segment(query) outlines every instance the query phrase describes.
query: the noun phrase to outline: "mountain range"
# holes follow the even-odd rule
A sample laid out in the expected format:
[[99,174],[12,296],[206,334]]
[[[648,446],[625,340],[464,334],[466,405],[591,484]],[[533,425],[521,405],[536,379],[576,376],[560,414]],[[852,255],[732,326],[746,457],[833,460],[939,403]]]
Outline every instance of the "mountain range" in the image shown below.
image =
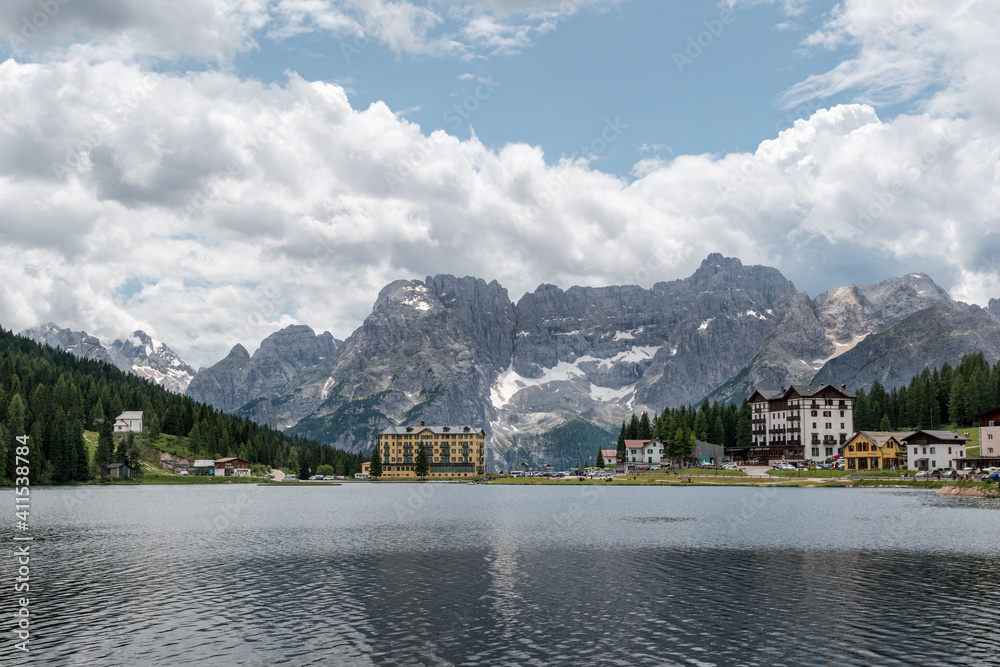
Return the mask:
[[774,269],[712,254],[690,277],[651,286],[570,287],[542,285],[514,303],[498,282],[446,275],[389,283],[378,295],[371,314],[345,342],[298,324],[269,335],[252,356],[238,343],[221,362],[194,372],[164,346],[140,332],[105,347],[94,337],[45,324],[24,334],[88,358],[106,360],[224,410],[353,451],[369,450],[377,432],[388,424],[417,421],[482,425],[488,429],[495,468],[528,458],[537,462],[562,459],[607,443],[617,435],[617,426],[629,413],[709,400],[739,401],[756,388],[818,382],[867,387],[877,380],[887,387],[898,386],[925,367],[958,362],[965,353],[983,351],[991,359],[1000,358],[1000,300],[993,299],[985,309],[955,301],[927,276],[918,272],[867,286],[838,287],[811,298]]
[[106,362],[122,370],[148,379],[171,391],[183,394],[196,373],[195,369],[185,363],[165,344],[152,338],[141,330],[134,331],[130,337],[105,345],[97,338],[86,333],[60,327],[52,323],[47,323],[22,331],[21,335],[36,342],[67,351],[80,358]]

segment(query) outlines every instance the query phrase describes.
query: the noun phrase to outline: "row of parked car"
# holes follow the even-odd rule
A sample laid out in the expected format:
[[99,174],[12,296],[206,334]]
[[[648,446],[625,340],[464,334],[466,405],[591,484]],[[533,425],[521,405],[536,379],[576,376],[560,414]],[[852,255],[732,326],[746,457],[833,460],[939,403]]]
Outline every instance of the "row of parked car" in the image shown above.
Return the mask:
[[[976,477],[975,471],[971,468],[967,468],[960,471],[949,466],[948,468],[938,468],[917,472],[915,476],[918,479],[950,479],[954,480],[967,475],[971,477]],[[998,481],[1000,478],[1000,469],[996,468],[987,468],[980,473],[978,477],[979,481]]]

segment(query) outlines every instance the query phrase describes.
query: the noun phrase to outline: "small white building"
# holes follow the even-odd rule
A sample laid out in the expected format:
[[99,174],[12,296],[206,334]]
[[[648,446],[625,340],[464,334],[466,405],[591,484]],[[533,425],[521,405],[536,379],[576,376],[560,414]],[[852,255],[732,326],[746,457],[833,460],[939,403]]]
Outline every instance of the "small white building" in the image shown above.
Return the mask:
[[945,431],[923,430],[913,433],[903,438],[902,442],[906,445],[907,453],[907,466],[910,471],[932,470],[936,468],[959,467],[959,459],[964,459],[966,455],[966,444],[969,439],[954,432]]
[[143,411],[125,411],[116,418],[114,426],[114,433],[137,432],[142,432]]

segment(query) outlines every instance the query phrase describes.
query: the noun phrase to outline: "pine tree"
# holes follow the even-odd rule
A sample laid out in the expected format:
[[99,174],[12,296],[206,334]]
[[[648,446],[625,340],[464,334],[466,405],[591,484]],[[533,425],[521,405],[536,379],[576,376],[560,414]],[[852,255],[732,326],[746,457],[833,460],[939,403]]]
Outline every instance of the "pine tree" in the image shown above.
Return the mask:
[[377,480],[383,475],[382,456],[380,446],[376,443],[372,451],[370,470],[371,477]]
[[426,447],[422,444],[416,444],[417,453],[414,465],[414,471],[417,476],[421,478],[426,477],[429,473],[429,461]]
[[694,433],[696,438],[703,441],[707,439],[708,435],[708,424],[707,415],[705,410],[698,410],[694,425]]
[[627,427],[625,422],[623,420],[617,442],[616,456],[618,461],[626,461],[626,443],[625,443],[627,432]]
[[721,415],[717,415],[708,431],[707,442],[714,444],[724,444],[724,428]]
[[955,425],[960,427],[967,425],[967,404],[968,394],[965,379],[962,374],[957,374],[952,384],[952,389],[949,402],[949,411],[950,418]]
[[652,437],[652,428],[649,417],[647,412],[643,412],[639,421],[637,439],[644,440],[650,440]]
[[96,403],[90,412],[89,423],[92,430],[98,430],[106,418],[103,406],[99,397]]
[[631,416],[631,418],[627,432],[627,439],[634,440],[639,439],[639,420],[634,413]]
[[155,442],[161,434],[160,422],[156,413],[152,413],[148,423],[148,434],[151,442]]
[[144,470],[142,467],[142,449],[140,444],[135,438],[133,433],[129,432],[125,440],[128,446],[127,453],[127,463],[132,468],[135,480],[141,481],[144,475]]
[[603,457],[603,453],[601,449],[598,449],[598,452],[596,460],[596,466],[599,468],[605,468],[605,462]]
[[90,465],[89,454],[86,443],[83,425],[80,421],[75,421],[71,428],[71,436],[70,440],[71,444],[76,450],[76,469],[74,475],[74,479],[80,481],[87,481],[90,477]]
[[892,430],[891,424],[889,419],[888,414],[884,414],[879,425],[879,430],[884,432],[888,432]]
[[114,445],[112,425],[111,420],[106,419],[102,423],[97,446],[95,453],[94,462],[98,475],[103,476],[107,476],[108,472],[108,466],[114,462]]
[[752,410],[749,402],[745,400],[740,408],[737,420],[736,435],[736,448],[746,448],[751,446],[752,442],[751,424],[752,414]]
[[[13,393],[7,411],[7,425],[6,477],[12,481],[15,477],[15,443],[18,436],[27,435],[25,428],[25,419],[26,407],[19,393]],[[16,379],[18,375],[12,375],[12,382]]]

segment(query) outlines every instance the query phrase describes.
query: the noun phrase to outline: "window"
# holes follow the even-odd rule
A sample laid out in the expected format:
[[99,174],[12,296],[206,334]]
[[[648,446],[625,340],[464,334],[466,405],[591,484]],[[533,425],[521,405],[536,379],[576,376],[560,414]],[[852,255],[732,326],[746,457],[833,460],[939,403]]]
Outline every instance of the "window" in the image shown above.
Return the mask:
[[935,454],[935,448],[933,447],[930,448],[930,453],[931,455]]
[[952,449],[950,446],[948,449],[948,454],[952,454]]
[[825,428],[828,429],[832,429],[832,423],[825,423]]
[[819,448],[817,447],[813,447],[811,451],[811,455],[814,457],[818,457],[819,455]]
[[840,428],[843,429],[845,428],[845,423],[842,422],[840,425]]
[[993,434],[988,434],[987,437],[988,440],[992,440],[993,438]]
[[[812,422],[812,428],[817,428],[817,424],[816,422]],[[814,414],[813,412],[814,416],[815,416],[815,411]]]
[[816,410],[812,410],[811,412],[811,416],[815,417],[817,416],[817,412]]
[[841,410],[843,411],[840,411],[840,416],[842,419],[845,415],[845,411]]
[[827,457],[831,457],[833,454],[833,448],[831,447],[827,447],[825,451]]

